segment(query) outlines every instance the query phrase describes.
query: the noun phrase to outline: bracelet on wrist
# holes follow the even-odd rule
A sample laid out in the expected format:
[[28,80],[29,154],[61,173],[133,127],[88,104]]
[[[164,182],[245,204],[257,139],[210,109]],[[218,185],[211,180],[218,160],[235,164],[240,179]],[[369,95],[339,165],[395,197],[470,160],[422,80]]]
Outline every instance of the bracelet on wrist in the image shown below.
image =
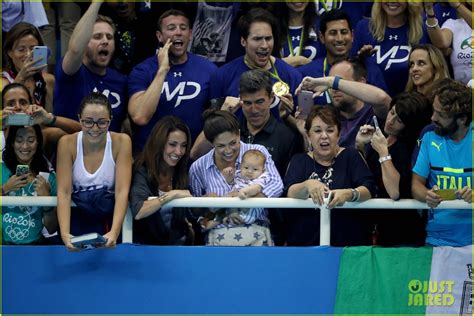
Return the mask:
[[167,203],[166,198],[167,200],[168,194],[166,193],[164,194],[158,198],[159,201],[162,206]]
[[428,22],[428,18],[425,22],[425,25],[429,28],[437,28],[435,27],[439,26],[438,21],[439,20],[435,19],[437,21],[433,24],[429,24]]
[[351,202],[355,202],[359,201],[360,197],[360,192],[356,187],[355,189],[351,189],[352,196],[351,199],[350,203]]
[[51,127],[55,126],[55,121],[56,123],[57,117],[52,113],[51,112],[52,118],[52,120],[48,123],[46,124]]
[[379,158],[379,163],[381,164],[389,160],[393,160],[392,159],[391,155],[387,155]]
[[458,5],[453,9],[458,10],[462,3],[460,1],[458,4]]
[[436,15],[434,14],[427,14],[427,18],[436,18]]

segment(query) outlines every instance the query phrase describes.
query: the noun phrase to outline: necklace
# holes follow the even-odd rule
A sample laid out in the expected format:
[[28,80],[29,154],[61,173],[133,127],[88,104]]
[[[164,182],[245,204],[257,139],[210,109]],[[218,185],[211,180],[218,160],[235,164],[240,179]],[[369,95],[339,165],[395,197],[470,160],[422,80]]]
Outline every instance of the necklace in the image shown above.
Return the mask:
[[167,191],[166,192],[171,190],[173,185],[173,177],[169,178],[169,179],[166,177],[160,177],[159,190],[163,191]]
[[316,162],[316,160],[314,157],[314,151],[312,154],[314,166],[314,170],[309,177],[309,179],[314,179],[324,184],[331,189],[331,185],[333,181],[334,171],[333,166],[335,162],[335,158],[332,159],[331,164],[327,167],[326,168],[322,177],[320,177],[317,171],[318,167],[318,164],[324,168],[326,167]]

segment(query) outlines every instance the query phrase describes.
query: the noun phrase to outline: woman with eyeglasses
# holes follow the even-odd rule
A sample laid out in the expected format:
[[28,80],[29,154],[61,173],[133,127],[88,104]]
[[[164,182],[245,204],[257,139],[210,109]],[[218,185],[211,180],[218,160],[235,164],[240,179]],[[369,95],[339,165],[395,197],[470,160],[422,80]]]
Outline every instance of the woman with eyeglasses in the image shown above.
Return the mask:
[[[69,250],[79,250],[71,244],[71,237],[94,232],[104,236],[107,240],[104,247],[114,247],[120,234],[128,203],[128,196],[130,187],[132,164],[131,141],[128,135],[108,131],[112,117],[111,105],[104,95],[97,93],[93,93],[82,100],[78,117],[82,127],[80,132],[62,137],[59,142],[57,164],[58,176],[58,217],[62,240]],[[76,207],[71,210],[71,200],[75,202]]]
[[[27,127],[17,126],[11,126],[7,137],[1,165],[2,187],[2,196],[56,196],[56,176],[49,163],[43,153],[43,137],[39,124]],[[46,241],[42,234],[43,226],[50,233],[56,232],[57,220],[55,208],[34,206],[2,206],[2,226],[3,244],[42,244]]]

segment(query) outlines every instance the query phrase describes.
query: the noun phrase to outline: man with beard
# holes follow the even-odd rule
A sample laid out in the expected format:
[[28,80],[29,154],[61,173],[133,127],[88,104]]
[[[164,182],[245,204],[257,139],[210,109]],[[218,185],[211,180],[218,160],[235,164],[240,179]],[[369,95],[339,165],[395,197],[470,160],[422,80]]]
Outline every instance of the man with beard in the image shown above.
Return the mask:
[[56,69],[56,78],[54,92],[54,114],[78,120],[78,116],[80,105],[84,97],[94,92],[100,92],[108,98],[112,106],[112,121],[108,130],[119,132],[121,128],[121,123],[125,118],[125,114],[127,77],[108,67],[115,50],[115,44],[114,37],[115,29],[111,19],[97,14],[103,2],[92,2],[88,9],[77,24],[71,37],[67,51]]
[[363,64],[357,61],[349,61],[343,60],[333,65],[327,77],[314,78],[308,77],[304,78],[297,91],[307,90],[312,91],[318,96],[328,91],[334,107],[338,109],[340,114],[341,126],[339,145],[343,147],[354,147],[357,134],[361,126],[367,124],[373,124],[373,117],[374,115],[381,120],[381,126],[387,115],[391,100],[390,96],[381,89],[366,83],[367,73]]
[[203,122],[201,116],[209,100],[209,91],[210,77],[217,67],[205,58],[186,52],[191,38],[191,32],[189,20],[182,11],[174,10],[168,10],[161,15],[158,21],[156,35],[160,43],[164,45],[155,56],[150,57],[133,69],[129,76],[129,85],[128,90],[131,97],[128,106],[128,112],[134,124],[133,144],[135,154],[142,149],[155,123],[161,118],[167,115],[174,115],[181,118],[190,128],[193,142],[202,130]]
[[[427,204],[430,208],[429,212],[426,243],[435,246],[463,246],[472,244],[472,212],[468,210],[435,210],[440,202],[454,197],[472,204],[472,110],[471,106],[472,96],[470,89],[455,80],[447,78],[437,82],[433,92],[434,97],[432,121],[435,127],[434,131],[427,132],[423,137],[419,155],[413,170],[412,179],[412,193],[414,198]],[[450,193],[454,196],[450,198],[445,195]]]

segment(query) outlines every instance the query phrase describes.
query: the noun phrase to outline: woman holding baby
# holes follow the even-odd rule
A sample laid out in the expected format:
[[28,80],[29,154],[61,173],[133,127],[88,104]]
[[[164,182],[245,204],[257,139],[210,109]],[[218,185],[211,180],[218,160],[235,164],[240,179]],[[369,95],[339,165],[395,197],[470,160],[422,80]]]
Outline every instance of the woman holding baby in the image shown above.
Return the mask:
[[[265,158],[264,168],[267,175],[261,183],[261,192],[256,196],[267,197],[279,197],[283,188],[282,181],[271,157],[266,148],[260,145],[252,144],[246,144],[240,141],[239,123],[234,115],[227,111],[209,110],[204,113],[204,124],[203,131],[206,138],[212,145],[213,149],[193,163],[190,170],[190,185],[193,196],[238,196],[238,192],[234,191],[234,184],[232,180],[232,174],[238,175],[241,171],[242,157],[245,152],[251,149],[256,149],[264,154]],[[201,222],[201,226],[207,230],[207,245],[239,245],[244,246],[255,245],[273,245],[266,210],[262,209],[252,209],[254,216],[250,216],[247,220],[240,215],[238,211],[233,212],[225,211],[222,217],[225,221],[220,221],[220,215],[222,211],[212,210]],[[210,229],[204,222],[208,218],[219,223]],[[241,194],[242,198],[247,196]]]

